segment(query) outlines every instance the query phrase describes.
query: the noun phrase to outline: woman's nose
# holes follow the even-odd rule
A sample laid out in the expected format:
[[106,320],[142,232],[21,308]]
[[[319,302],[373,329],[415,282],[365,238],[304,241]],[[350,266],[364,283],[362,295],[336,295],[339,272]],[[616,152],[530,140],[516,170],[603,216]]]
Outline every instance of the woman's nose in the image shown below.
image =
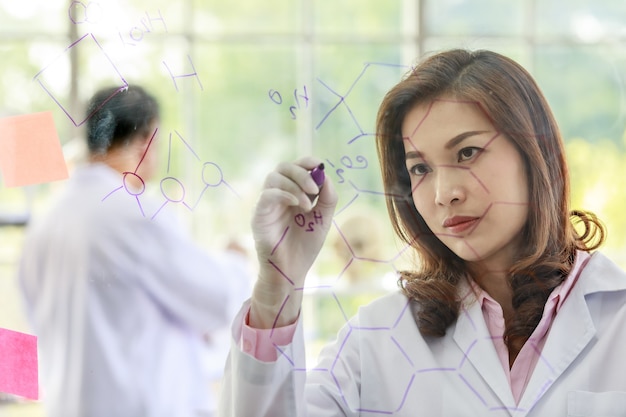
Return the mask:
[[466,190],[463,184],[463,178],[466,173],[464,169],[455,167],[439,167],[436,169],[435,198],[435,204],[440,205],[447,206],[465,201],[466,195]]

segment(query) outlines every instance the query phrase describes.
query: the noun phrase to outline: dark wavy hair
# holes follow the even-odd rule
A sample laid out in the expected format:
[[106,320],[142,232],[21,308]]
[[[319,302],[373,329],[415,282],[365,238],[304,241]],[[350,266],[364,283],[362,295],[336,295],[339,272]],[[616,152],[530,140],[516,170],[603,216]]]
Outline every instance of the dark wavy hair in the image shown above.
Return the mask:
[[86,112],[88,120],[86,124],[88,149],[91,154],[103,154],[116,147],[125,144],[138,133],[145,137],[149,132],[150,124],[159,117],[159,106],[157,100],[140,86],[134,85],[124,89],[117,87],[109,87],[101,89],[93,95],[88,104]]
[[[605,239],[605,230],[601,222],[590,212],[569,210],[569,180],[562,139],[553,115],[541,91],[529,73],[511,58],[486,50],[473,51],[454,49],[429,56],[415,67],[385,95],[377,115],[376,140],[388,210],[394,229],[398,236],[417,250],[420,260],[417,271],[403,271],[399,282],[405,294],[420,307],[415,310],[417,324],[423,335],[441,337],[458,317],[460,306],[457,284],[470,273],[467,263],[448,248],[431,232],[413,202],[409,176],[405,163],[405,153],[401,128],[406,114],[417,105],[427,103],[444,95],[450,95],[460,100],[470,100],[480,104],[499,132],[509,138],[522,157],[527,177],[530,207],[527,221],[521,233],[526,244],[515,263],[509,270],[515,314],[507,319],[504,338],[510,352],[517,353],[540,321],[545,303],[552,290],[564,281],[573,265],[577,250],[590,251],[596,249]],[[579,234],[573,225],[580,221],[584,230]]]

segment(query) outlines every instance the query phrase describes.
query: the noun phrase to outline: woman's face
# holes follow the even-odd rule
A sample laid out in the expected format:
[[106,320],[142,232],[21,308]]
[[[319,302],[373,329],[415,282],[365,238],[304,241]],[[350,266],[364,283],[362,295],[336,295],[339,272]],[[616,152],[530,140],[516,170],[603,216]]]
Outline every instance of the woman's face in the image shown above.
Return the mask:
[[521,231],[528,217],[528,188],[526,174],[521,156],[510,140],[496,130],[478,102],[453,100],[445,97],[415,107],[406,115],[402,127],[407,168],[411,181],[412,195],[415,206],[433,233],[450,249],[461,258],[470,262],[477,262],[490,271],[506,271],[524,243],[521,239]]

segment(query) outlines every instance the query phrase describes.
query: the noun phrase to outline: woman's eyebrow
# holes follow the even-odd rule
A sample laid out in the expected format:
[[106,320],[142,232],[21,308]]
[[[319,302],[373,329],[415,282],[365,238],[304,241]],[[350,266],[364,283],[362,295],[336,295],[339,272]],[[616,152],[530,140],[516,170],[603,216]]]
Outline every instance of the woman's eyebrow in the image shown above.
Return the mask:
[[487,131],[469,131],[459,134],[452,138],[446,143],[444,147],[448,150],[453,148],[466,139],[473,136],[485,133],[487,133]]
[[423,159],[422,153],[421,152],[416,150],[412,150],[412,151],[405,152],[405,158],[406,160],[415,159]]
[[[445,149],[448,150],[452,149],[466,139],[471,137],[485,133],[488,133],[488,131],[468,131],[459,134],[450,139],[444,146]],[[405,153],[405,160],[416,159],[424,159],[422,152],[414,149]]]

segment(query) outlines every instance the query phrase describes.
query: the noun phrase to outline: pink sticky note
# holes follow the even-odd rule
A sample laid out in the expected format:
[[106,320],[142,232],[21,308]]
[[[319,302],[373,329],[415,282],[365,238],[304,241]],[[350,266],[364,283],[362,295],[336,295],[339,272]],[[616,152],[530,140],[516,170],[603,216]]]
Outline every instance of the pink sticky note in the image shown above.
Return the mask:
[[63,156],[60,142],[55,126],[51,111],[10,117],[0,119],[0,168],[4,183],[8,187],[20,186],[38,183],[47,182],[68,178],[68,170]]
[[38,370],[37,337],[23,333],[0,328],[0,392],[12,394],[35,400],[38,399],[39,390],[38,387]]

